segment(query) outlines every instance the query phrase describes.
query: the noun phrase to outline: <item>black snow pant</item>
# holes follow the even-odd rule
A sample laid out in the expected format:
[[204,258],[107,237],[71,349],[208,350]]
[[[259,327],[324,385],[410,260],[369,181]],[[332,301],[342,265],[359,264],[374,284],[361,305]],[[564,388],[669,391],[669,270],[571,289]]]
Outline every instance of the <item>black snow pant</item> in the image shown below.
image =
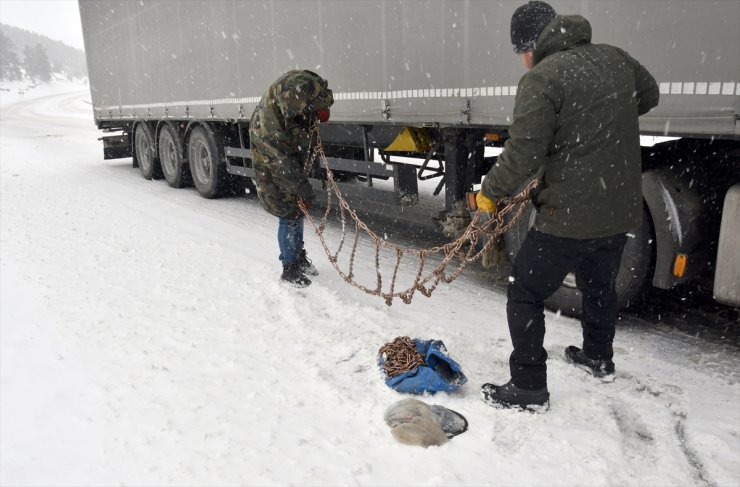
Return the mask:
[[510,357],[510,370],[513,383],[523,389],[541,389],[547,386],[546,364],[547,354],[543,346],[545,332],[544,303],[559,287],[568,273],[575,270],[576,284],[582,295],[583,314],[581,319],[583,334],[583,351],[591,359],[613,359],[612,343],[614,338],[617,313],[617,299],[615,289],[615,282],[626,238],[625,234],[593,239],[575,239],[558,237],[532,229],[527,235],[520,250],[515,259],[507,293],[507,317],[514,350]]

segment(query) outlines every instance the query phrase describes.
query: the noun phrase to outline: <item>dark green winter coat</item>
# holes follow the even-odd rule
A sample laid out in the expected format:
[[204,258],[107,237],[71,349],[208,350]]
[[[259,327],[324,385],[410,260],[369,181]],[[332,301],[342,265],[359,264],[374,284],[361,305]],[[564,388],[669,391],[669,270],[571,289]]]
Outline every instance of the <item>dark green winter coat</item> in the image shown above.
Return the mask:
[[310,201],[314,198],[314,191],[304,173],[303,167],[309,152],[309,128],[312,114],[323,108],[328,109],[333,103],[332,92],[323,78],[308,70],[293,70],[284,74],[269,87],[262,97],[252,116],[249,130],[252,161],[258,197],[265,210],[278,217],[295,218],[300,215],[297,197]]
[[482,183],[482,193],[494,201],[514,192],[535,175],[542,176],[542,182],[533,198],[538,211],[534,228],[556,236],[572,238],[593,238],[619,234],[638,228],[642,220],[641,169],[638,117],[658,104],[659,94],[657,83],[647,70],[620,48],[602,44],[591,44],[591,26],[583,16],[557,16],[543,31],[536,42],[533,67],[520,80],[516,96],[513,121],[504,150]]

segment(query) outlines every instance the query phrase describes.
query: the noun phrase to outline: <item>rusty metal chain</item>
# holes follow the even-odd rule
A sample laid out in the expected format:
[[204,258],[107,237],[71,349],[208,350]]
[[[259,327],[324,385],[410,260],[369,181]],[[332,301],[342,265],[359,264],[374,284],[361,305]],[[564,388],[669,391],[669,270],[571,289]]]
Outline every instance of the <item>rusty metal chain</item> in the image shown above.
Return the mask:
[[383,364],[382,365],[389,379],[395,376],[414,369],[419,366],[426,365],[425,359],[417,350],[414,340],[407,336],[397,337],[391,342],[384,344],[379,350],[379,355],[384,356]]
[[[327,202],[323,216],[318,222],[312,218],[304,204],[300,202],[301,210],[316,232],[329,259],[335,269],[346,282],[368,294],[383,297],[387,305],[391,305],[394,298],[399,298],[408,305],[417,290],[428,298],[441,282],[450,283],[458,277],[465,268],[476,261],[487,252],[499,237],[509,230],[521,215],[532,191],[539,184],[536,178],[516,195],[504,198],[498,202],[497,209],[487,221],[482,221],[481,212],[475,212],[469,225],[457,239],[446,244],[425,249],[398,246],[390,243],[373,232],[358,216],[341,193],[327,161],[319,134],[318,124],[314,123],[310,128],[311,148],[310,155],[303,169],[308,174],[319,157],[321,168],[327,172],[325,182]],[[375,244],[376,285],[373,289],[354,281],[354,261],[361,233],[367,235]],[[396,280],[401,262],[405,255],[418,256],[419,263],[414,282],[411,286],[401,291],[396,291]],[[335,253],[329,249],[324,233],[328,219],[333,207],[333,196],[337,198],[340,216],[341,238]],[[389,250],[397,256],[389,288],[384,292],[380,264],[381,250]],[[349,257],[349,269],[345,272],[338,266],[339,253],[344,250],[348,227],[348,217],[354,224],[354,236]],[[435,254],[443,255],[441,262],[431,271],[424,272],[428,257]],[[476,251],[477,245],[482,238],[487,238],[481,249]],[[505,224],[505,217],[513,211],[513,217]]]

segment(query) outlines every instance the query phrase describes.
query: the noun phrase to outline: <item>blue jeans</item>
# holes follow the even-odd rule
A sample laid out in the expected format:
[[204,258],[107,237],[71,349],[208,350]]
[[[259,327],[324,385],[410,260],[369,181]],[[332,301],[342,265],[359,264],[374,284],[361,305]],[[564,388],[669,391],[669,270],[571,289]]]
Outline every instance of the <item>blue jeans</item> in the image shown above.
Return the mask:
[[280,251],[279,259],[282,261],[283,265],[289,265],[296,261],[299,253],[303,248],[304,244],[303,239],[304,217],[302,216],[296,219],[280,218],[278,230],[278,240]]

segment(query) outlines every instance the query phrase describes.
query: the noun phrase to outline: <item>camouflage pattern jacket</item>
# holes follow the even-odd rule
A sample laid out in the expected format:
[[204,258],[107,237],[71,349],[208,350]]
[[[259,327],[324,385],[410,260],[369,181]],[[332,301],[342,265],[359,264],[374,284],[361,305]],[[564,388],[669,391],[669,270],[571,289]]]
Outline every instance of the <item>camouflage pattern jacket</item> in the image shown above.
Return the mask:
[[258,196],[264,209],[275,216],[287,218],[298,218],[301,214],[298,205],[298,197],[309,202],[316,196],[302,168],[309,155],[309,128],[317,110],[329,108],[333,103],[332,91],[327,87],[327,82],[315,73],[307,70],[293,70],[284,74],[269,87],[262,97],[252,116],[249,130],[252,160]]

